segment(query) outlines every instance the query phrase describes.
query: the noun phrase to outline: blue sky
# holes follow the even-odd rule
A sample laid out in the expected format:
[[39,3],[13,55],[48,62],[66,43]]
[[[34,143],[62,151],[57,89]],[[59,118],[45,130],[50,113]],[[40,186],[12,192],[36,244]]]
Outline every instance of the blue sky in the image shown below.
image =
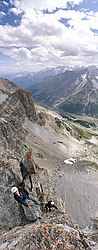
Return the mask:
[[37,71],[43,69],[47,67],[66,66],[70,67],[81,66],[87,66],[94,65],[98,67],[98,0],[74,0],[72,1],[64,0],[5,0],[0,0],[0,65],[1,73],[10,73],[24,71]]

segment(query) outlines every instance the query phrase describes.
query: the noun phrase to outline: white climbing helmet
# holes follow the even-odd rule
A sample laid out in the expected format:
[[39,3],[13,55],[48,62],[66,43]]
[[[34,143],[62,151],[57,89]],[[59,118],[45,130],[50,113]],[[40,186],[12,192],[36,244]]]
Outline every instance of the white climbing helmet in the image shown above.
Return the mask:
[[12,193],[14,193],[19,190],[18,189],[17,187],[12,187],[11,190]]
[[54,202],[52,200],[51,205],[54,205]]

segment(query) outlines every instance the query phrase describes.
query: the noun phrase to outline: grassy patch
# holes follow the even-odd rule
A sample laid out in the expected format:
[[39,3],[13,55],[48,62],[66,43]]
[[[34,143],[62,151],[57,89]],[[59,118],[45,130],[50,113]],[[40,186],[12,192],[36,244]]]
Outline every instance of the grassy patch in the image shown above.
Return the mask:
[[96,144],[93,143],[89,141],[85,141],[85,144],[89,146],[92,146],[92,148],[96,148],[97,147]]
[[82,159],[83,158],[87,157],[87,156],[86,152],[82,152],[80,155]]
[[85,139],[91,139],[93,134],[91,134],[91,133],[80,128],[77,128],[75,125],[74,128],[78,133],[79,134],[81,134],[79,135]]
[[90,161],[86,160],[82,160],[84,161],[81,161],[81,165],[84,167],[85,166],[89,166],[93,167],[98,170],[98,164],[95,162]]
[[87,128],[90,128],[91,126],[96,128],[96,124],[93,122],[89,122],[82,120],[76,120],[73,122],[78,123],[83,126]]

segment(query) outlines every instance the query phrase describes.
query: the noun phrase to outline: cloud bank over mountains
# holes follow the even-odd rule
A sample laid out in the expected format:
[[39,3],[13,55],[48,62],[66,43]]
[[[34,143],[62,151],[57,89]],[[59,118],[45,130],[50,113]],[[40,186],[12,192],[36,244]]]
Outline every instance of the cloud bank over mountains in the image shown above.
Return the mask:
[[[5,72],[5,64],[8,71],[25,71],[23,70],[32,71],[37,71],[43,68],[56,66],[61,65],[65,65],[73,67],[77,65],[82,66],[87,66],[92,65],[98,66],[98,12],[94,9],[85,8],[85,4],[82,4],[86,1],[80,0],[69,1],[65,0],[24,0],[13,0],[7,1],[7,0],[0,3],[0,18],[1,22],[0,29],[0,62],[1,72]],[[98,5],[97,1],[95,5]],[[91,0],[92,2],[95,0]]]

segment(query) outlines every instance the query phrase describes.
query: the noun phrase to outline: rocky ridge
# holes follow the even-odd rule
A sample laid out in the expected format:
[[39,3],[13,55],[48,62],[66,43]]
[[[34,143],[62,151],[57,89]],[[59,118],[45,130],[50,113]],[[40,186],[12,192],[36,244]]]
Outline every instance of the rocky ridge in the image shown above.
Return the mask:
[[[91,239],[87,241],[86,247],[84,246],[80,236],[79,235],[79,229],[77,225],[70,220],[63,210],[64,202],[56,191],[55,181],[53,179],[53,175],[59,174],[60,176],[61,168],[60,163],[64,155],[62,150],[59,148],[68,148],[62,144],[62,139],[61,141],[55,136],[50,147],[43,137],[44,143],[37,138],[39,131],[37,126],[37,134],[34,134],[34,129],[30,131],[30,127],[35,121],[41,125],[46,124],[46,116],[41,112],[36,112],[33,100],[31,94],[20,89],[15,85],[7,80],[0,79],[0,96],[1,94],[0,114],[0,183],[1,203],[0,208],[1,232],[3,229],[3,234],[1,233],[1,249],[37,249],[39,244],[40,249],[47,249],[47,245],[48,243],[51,249],[56,249],[57,245],[59,246],[63,241],[63,249],[73,247],[73,249],[89,249],[93,243],[96,250],[96,244]],[[11,187],[19,184],[22,178],[19,165],[21,159],[30,149],[32,150],[35,158],[36,158],[38,175],[36,178],[32,175],[33,185],[33,195],[41,202],[41,209],[34,207],[35,211],[42,219],[38,223],[32,223],[32,218],[27,209],[22,207],[14,200],[10,191]],[[43,207],[44,202],[52,198],[53,198],[61,212],[53,215],[44,214]],[[28,178],[26,181],[26,187],[29,191],[30,187]],[[49,152],[45,149],[50,148],[53,143],[53,147]],[[69,131],[65,129],[65,135],[68,136]],[[57,141],[58,147],[55,148],[55,138]],[[58,131],[58,126],[56,122],[55,127]],[[32,237],[33,237],[34,246],[32,242]],[[59,153],[57,158],[57,149]],[[55,237],[57,241],[53,241]],[[32,234],[32,227],[33,229],[33,235]]]
[[91,249],[95,249],[95,244],[89,236],[88,240],[79,230],[77,226],[73,223],[72,227],[71,225],[72,223],[68,220],[66,213],[65,215],[59,212],[57,213],[59,214],[54,214],[54,212],[51,216],[47,216],[46,221],[44,217],[42,222],[38,222],[34,224],[31,225],[29,224],[25,226],[21,227],[17,227],[12,230],[3,233],[0,238],[1,242],[1,247],[0,249],[18,249],[47,249],[51,250],[54,249],[77,249],[83,250],[81,249],[86,249],[90,250]]
[[[21,181],[21,177],[20,179],[21,174],[19,166],[19,162],[21,158],[25,153],[27,149],[27,147],[25,144],[25,138],[28,133],[28,132],[24,127],[23,125],[26,118],[27,117],[33,121],[36,119],[36,114],[34,104],[31,93],[28,91],[26,92],[19,88],[11,82],[5,79],[0,78],[0,95],[3,96],[4,94],[4,100],[2,97],[2,102],[0,106],[0,162],[0,180],[1,198],[2,200],[0,208],[1,212],[1,228],[9,226],[8,227],[16,225],[22,221],[21,214],[24,214],[20,211],[16,205],[14,212],[13,210],[14,206],[11,212],[11,206],[16,203],[13,203],[10,191],[10,186],[15,185]],[[16,213],[15,217],[14,213]],[[5,98],[6,95],[6,100]],[[6,206],[7,203],[7,208]],[[13,216],[12,215],[13,212]]]

